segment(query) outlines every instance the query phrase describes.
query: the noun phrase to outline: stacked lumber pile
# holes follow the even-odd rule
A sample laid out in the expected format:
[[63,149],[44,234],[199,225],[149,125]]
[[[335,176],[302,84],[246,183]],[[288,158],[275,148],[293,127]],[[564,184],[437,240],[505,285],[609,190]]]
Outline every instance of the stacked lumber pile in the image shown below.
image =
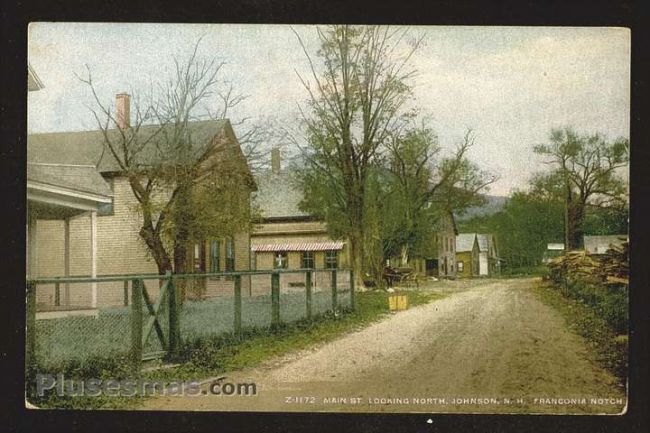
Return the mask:
[[591,255],[586,253],[586,251],[571,251],[563,256],[556,257],[548,263],[550,279],[559,284],[563,282],[567,278],[574,280],[580,280],[589,283],[595,284],[618,285],[627,285],[629,281],[629,244],[626,242],[620,246],[613,246],[608,249],[605,254]]

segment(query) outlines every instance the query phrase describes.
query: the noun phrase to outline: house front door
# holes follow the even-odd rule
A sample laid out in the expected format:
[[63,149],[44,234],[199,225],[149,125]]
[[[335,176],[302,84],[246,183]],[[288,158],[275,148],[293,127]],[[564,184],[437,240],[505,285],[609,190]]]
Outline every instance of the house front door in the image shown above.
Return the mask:
[[425,263],[425,267],[426,275],[429,276],[437,276],[438,274],[438,260],[436,259],[426,259]]

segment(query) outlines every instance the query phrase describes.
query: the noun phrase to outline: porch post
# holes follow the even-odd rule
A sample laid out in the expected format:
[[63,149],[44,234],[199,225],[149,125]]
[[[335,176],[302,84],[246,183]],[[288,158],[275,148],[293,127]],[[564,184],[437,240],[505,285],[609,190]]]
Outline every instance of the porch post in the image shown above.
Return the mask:
[[[69,279],[70,273],[70,219],[65,217],[64,222],[64,277]],[[70,305],[70,284],[66,282],[64,286],[64,303],[67,307]]]
[[[91,210],[90,213],[90,244],[91,274],[91,278],[97,278],[97,265],[96,261],[97,257],[97,210]],[[97,283],[92,281],[91,286],[91,292],[92,296],[91,305],[92,309],[97,307]]]
[[33,215],[29,215],[28,220],[28,224],[27,228],[28,234],[28,248],[27,269],[27,273],[30,278],[38,278],[38,260],[37,229],[37,218]]

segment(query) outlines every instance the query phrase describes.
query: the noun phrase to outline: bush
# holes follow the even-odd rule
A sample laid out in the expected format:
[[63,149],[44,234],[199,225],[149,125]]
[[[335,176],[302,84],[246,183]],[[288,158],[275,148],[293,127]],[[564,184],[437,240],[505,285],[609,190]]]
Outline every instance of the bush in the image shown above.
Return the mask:
[[590,308],[603,318],[615,334],[626,334],[628,330],[629,306],[628,289],[626,285],[611,285],[597,284],[592,281],[574,278],[553,285],[561,290],[564,295],[581,302]]

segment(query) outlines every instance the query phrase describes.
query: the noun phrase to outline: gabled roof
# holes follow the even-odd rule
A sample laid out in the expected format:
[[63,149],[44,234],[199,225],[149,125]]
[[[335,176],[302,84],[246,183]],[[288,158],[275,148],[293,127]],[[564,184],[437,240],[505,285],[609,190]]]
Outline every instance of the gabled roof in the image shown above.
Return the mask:
[[299,187],[295,173],[288,171],[282,171],[278,173],[269,171],[256,176],[256,181],[258,188],[257,192],[253,196],[253,202],[259,209],[263,218],[279,219],[284,218],[303,218],[311,216],[307,213],[299,209],[299,204],[303,198],[303,193]]
[[[87,131],[65,132],[30,134],[27,139],[27,161],[33,163],[40,163],[96,166],[99,172],[118,172],[120,168],[117,162],[105,147],[103,132],[99,130]],[[172,126],[161,129],[159,125],[143,125],[138,129],[137,138],[141,143],[146,142],[139,156],[139,163],[144,165],[155,164],[157,160],[165,158],[164,148],[160,148],[160,143],[164,141],[164,135],[172,132]],[[206,151],[213,138],[223,131],[230,122],[226,119],[189,122],[187,132],[197,157]],[[121,140],[121,132],[117,129],[111,129],[107,132],[111,140]]]
[[108,197],[112,196],[113,194],[109,186],[93,166],[67,165],[55,165],[27,163],[27,181],[49,186],[67,189],[73,191],[85,192]]
[[458,235],[458,231],[454,215],[451,211],[441,209],[437,213],[437,220],[435,223],[435,227],[438,231],[442,231],[446,230],[450,228],[453,230],[454,235]]
[[467,252],[472,251],[477,237],[476,233],[461,233],[456,236],[456,252]]
[[490,244],[489,237],[491,235],[483,234],[477,234],[477,238],[480,252],[485,252],[489,251],[489,242]]
[[479,250],[482,252],[487,252],[491,246],[495,249],[495,242],[494,235],[490,233],[485,233],[487,234],[477,234],[477,238],[479,245]]

